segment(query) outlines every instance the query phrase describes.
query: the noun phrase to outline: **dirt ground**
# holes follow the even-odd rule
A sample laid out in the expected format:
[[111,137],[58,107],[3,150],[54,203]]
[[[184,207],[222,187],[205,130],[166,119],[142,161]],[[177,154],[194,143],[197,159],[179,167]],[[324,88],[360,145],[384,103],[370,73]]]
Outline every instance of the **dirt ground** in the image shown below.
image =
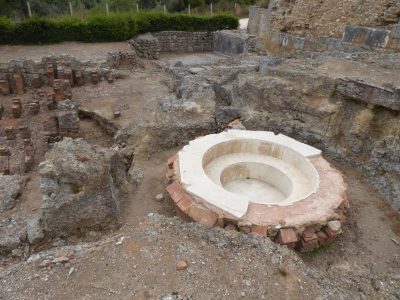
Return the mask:
[[[217,229],[210,230],[197,225],[182,223],[171,217],[175,216],[174,208],[165,191],[166,160],[181,148],[177,147],[159,151],[147,159],[141,158],[134,163],[143,171],[143,182],[127,185],[122,192],[121,219],[122,227],[117,231],[103,234],[89,233],[85,240],[79,239],[64,242],[54,249],[43,253],[33,262],[5,261],[0,267],[0,299],[160,299],[260,299],[396,299],[393,291],[400,290],[400,218],[386,203],[382,197],[362,181],[359,173],[350,167],[331,160],[332,164],[344,173],[351,207],[343,233],[333,244],[307,254],[298,254],[252,235],[247,236],[240,233],[219,233]],[[148,66],[113,84],[102,83],[95,86],[90,85],[73,89],[73,100],[86,109],[94,110],[108,118],[117,107],[122,109],[122,118],[114,122],[120,126],[126,126],[147,118],[152,119],[160,97],[166,97],[172,92],[164,82],[168,77],[159,69]],[[0,46],[0,60],[5,61],[17,57],[40,59],[43,55],[67,53],[81,59],[102,59],[108,51],[126,51],[127,43],[92,44],[65,43],[51,46]],[[31,174],[20,205],[6,215],[33,213],[40,208],[40,180],[36,171]],[[80,124],[81,137],[92,143],[111,148],[114,141],[94,120],[82,118]],[[179,60],[186,65],[196,65],[225,59],[220,55],[205,54],[181,56],[169,55],[162,58],[163,62],[172,64]],[[44,259],[56,257],[69,254],[69,262],[43,268],[37,265]],[[178,260],[187,260],[190,268],[178,272],[175,267]],[[328,61],[325,66],[321,66],[321,72],[331,64],[338,65]],[[148,217],[153,212],[166,217]],[[162,193],[164,200],[156,200],[156,195]]]
[[105,59],[107,53],[120,51],[124,52],[129,51],[129,46],[127,42],[98,43],[63,42],[63,43],[48,45],[39,45],[26,46],[12,45],[0,46],[0,62],[6,62],[10,60],[18,58],[31,59],[37,61],[41,61],[42,57],[51,55],[58,56],[65,54],[73,56],[81,60],[97,60]]

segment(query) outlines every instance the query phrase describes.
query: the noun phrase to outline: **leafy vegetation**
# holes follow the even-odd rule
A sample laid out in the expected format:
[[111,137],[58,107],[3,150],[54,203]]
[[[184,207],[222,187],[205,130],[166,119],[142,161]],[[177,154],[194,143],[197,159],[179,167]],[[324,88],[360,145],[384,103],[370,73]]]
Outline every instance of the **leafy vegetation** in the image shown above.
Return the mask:
[[20,22],[14,23],[5,17],[0,17],[0,44],[36,44],[53,43],[65,41],[100,42],[126,40],[137,34],[147,32],[153,32],[167,30],[198,31],[212,31],[226,29],[236,29],[238,26],[238,18],[230,15],[201,16],[177,14],[149,13],[111,13],[107,16],[103,15],[94,15],[83,18],[77,18],[67,17],[56,19],[37,17],[30,18]]
[[[136,11],[137,7],[141,10],[149,10],[162,11],[164,4],[169,12],[182,12],[187,10],[189,3],[192,9],[199,8],[199,12],[203,10],[209,12],[209,6],[212,1],[216,13],[224,10],[222,8],[229,7],[231,12],[235,11],[231,8],[238,6],[247,6],[255,3],[255,0],[29,0],[32,12],[36,16],[42,17],[45,16],[63,16],[69,14],[69,2],[71,2],[75,14],[80,15],[98,14],[99,13],[105,14],[105,6],[107,2],[110,12],[129,12]],[[0,16],[7,16],[19,20],[23,19],[28,16],[28,10],[26,0],[0,0]]]

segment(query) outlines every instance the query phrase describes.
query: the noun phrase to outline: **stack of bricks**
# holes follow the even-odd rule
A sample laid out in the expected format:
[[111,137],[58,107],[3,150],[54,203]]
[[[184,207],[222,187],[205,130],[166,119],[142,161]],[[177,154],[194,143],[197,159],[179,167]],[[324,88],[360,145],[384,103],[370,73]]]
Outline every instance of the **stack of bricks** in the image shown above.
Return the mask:
[[0,78],[0,95],[6,96],[10,94],[10,89],[8,81],[6,78],[2,78],[1,80]]
[[44,98],[45,96],[44,92],[40,89],[39,88],[36,92],[37,97],[40,98]]
[[49,85],[52,86],[53,84],[53,82],[55,78],[54,68],[52,63],[47,63],[46,68],[46,72]]
[[25,139],[30,139],[31,137],[31,133],[29,127],[25,125],[21,126],[18,129],[20,133],[22,139],[27,140]]
[[3,147],[0,147],[0,174],[7,175],[10,173],[10,164],[9,162],[10,152],[7,148]]
[[55,93],[53,92],[49,93],[48,92],[46,102],[48,110],[53,110],[57,108],[57,104],[55,100]]
[[100,76],[98,72],[96,71],[92,71],[91,74],[91,80],[93,84],[98,84],[100,81]]
[[14,127],[12,126],[8,126],[6,127],[5,128],[5,135],[7,140],[15,140],[16,138],[16,132]]
[[36,89],[40,89],[41,88],[43,84],[42,85],[42,80],[40,74],[33,74],[33,75],[31,79],[31,86]]
[[34,148],[30,139],[25,139],[24,142],[24,171],[27,172],[31,171],[33,166],[34,160]]
[[114,78],[112,74],[109,74],[107,78],[108,83],[112,84],[114,82]]
[[[178,181],[174,181],[167,187],[167,191],[171,197],[175,204],[178,209],[178,213],[184,218],[190,218],[200,223],[209,227],[212,227],[219,223],[218,215],[202,205],[198,203],[188,194],[184,191],[181,185]],[[174,166],[175,157],[173,157],[168,160],[168,166],[169,170],[173,170]],[[172,180],[174,178],[170,176],[171,172],[167,173],[167,179]]]
[[70,86],[73,86],[74,82],[73,77],[73,73],[71,68],[69,67],[65,67],[59,66],[57,67],[58,79],[63,80],[68,80]]
[[306,229],[286,228],[275,229],[275,227],[269,228],[265,226],[261,226],[256,224],[245,225],[232,223],[232,220],[226,220],[206,207],[198,203],[194,197],[185,192],[185,191],[175,176],[179,168],[174,155],[167,161],[168,170],[166,174],[166,178],[170,183],[166,189],[176,206],[178,214],[185,219],[190,218],[208,227],[219,226],[229,229],[239,230],[246,233],[255,233],[269,238],[279,244],[284,245],[291,249],[295,249],[301,252],[307,252],[312,251],[317,248],[332,242],[338,235],[342,233],[341,225],[349,208],[349,203],[346,198],[342,205],[338,209],[334,218],[325,224]]
[[24,81],[22,73],[20,69],[16,69],[15,68],[13,77],[15,84],[15,92],[20,95],[24,94],[25,92]]
[[0,105],[0,120],[1,120],[5,110],[4,106],[1,104]]
[[86,83],[82,71],[78,70],[79,71],[76,71],[75,75],[76,83],[78,86],[82,86]]
[[48,143],[52,143],[58,141],[59,137],[58,131],[58,127],[57,118],[54,116],[49,116],[43,120],[43,130],[44,142]]
[[12,110],[12,114],[14,118],[20,118],[22,114],[22,105],[20,99],[16,98],[13,99]]
[[71,68],[65,68],[64,71],[64,78],[62,79],[67,80],[69,81],[69,85],[72,86],[74,85],[73,77],[73,73]]
[[69,80],[61,79],[55,79],[53,83],[53,88],[55,100],[56,101],[58,102],[66,99],[70,99],[72,97],[72,93],[70,84]]
[[71,100],[66,100],[58,103],[58,110],[56,114],[58,122],[59,130],[59,134],[62,136],[77,137],[79,130],[79,120],[78,111],[76,107]]
[[29,103],[29,109],[31,114],[33,115],[37,115],[39,113],[40,109],[40,105],[39,100],[35,99],[35,100]]

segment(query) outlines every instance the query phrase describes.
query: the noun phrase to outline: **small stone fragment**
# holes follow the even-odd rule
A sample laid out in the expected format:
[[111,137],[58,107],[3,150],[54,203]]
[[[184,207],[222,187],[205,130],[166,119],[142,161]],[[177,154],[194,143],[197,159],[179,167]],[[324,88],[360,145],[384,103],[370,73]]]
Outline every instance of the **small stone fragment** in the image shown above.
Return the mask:
[[188,264],[187,262],[182,260],[183,261],[178,261],[176,265],[176,270],[184,270],[188,268]]
[[340,231],[341,227],[341,223],[338,221],[329,221],[327,225],[329,229],[333,232],[335,232],[335,233]]
[[58,257],[52,260],[52,263],[64,263],[69,261],[70,260],[69,258],[65,256],[60,256],[62,257]]
[[162,193],[158,194],[155,196],[155,198],[156,200],[161,201],[165,198],[164,197]]
[[52,262],[50,260],[46,259],[42,261],[39,265],[39,267],[43,267],[42,268],[50,266]]

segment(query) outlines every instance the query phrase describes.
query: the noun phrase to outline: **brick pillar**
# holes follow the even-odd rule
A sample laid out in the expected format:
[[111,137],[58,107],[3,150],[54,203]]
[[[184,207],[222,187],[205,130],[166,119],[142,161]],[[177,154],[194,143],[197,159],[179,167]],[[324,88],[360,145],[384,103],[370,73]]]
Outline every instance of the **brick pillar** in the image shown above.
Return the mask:
[[91,80],[93,84],[98,84],[100,81],[100,77],[97,71],[92,71],[91,74]]
[[4,109],[5,110],[3,105],[1,103],[0,105],[0,120],[1,120],[4,113]]
[[33,74],[31,81],[31,86],[36,89],[38,89],[42,87],[42,80],[40,75],[38,74]]
[[77,71],[75,75],[76,82],[78,86],[82,86],[86,83],[83,75],[82,71]]
[[6,96],[10,94],[10,90],[8,80],[5,79],[1,79],[0,82],[0,95]]
[[17,94],[21,95],[25,93],[24,87],[24,83],[22,73],[17,73],[13,75],[14,81],[15,81],[16,91]]
[[35,115],[39,113],[40,109],[40,105],[38,100],[35,100],[29,103],[29,109],[31,113],[31,114]]
[[57,105],[57,103],[55,101],[55,93],[53,92],[47,94],[47,106],[48,110],[52,110],[56,109]]
[[5,175],[10,174],[10,165],[9,161],[10,153],[9,149],[8,149],[4,147],[0,147],[0,174],[4,174]]
[[59,79],[55,79],[53,82],[53,88],[55,100],[56,101],[58,102],[64,100],[64,99],[62,91],[61,80]]
[[48,116],[43,122],[43,129],[44,141],[48,143],[51,142],[57,141],[59,135],[58,132],[58,125],[57,118],[54,116]]
[[52,86],[53,84],[53,82],[55,78],[54,68],[52,63],[48,63],[46,67],[46,72],[48,80],[49,85]]
[[12,109],[12,113],[14,118],[20,118],[22,114],[22,105],[20,99],[16,98],[14,98],[13,101]]
[[7,126],[6,128],[5,126],[5,131],[6,139],[9,140],[15,140],[16,138],[16,132],[13,126]]
[[25,125],[21,126],[18,129],[22,138],[22,139],[27,140],[25,139],[30,139],[31,137],[31,133],[29,127]]
[[71,87],[72,86],[74,85],[73,76],[72,69],[70,68],[65,68],[64,71],[64,79],[69,81]]
[[31,171],[33,166],[34,160],[34,149],[30,142],[29,144],[28,141],[24,146],[24,171],[27,172]]

